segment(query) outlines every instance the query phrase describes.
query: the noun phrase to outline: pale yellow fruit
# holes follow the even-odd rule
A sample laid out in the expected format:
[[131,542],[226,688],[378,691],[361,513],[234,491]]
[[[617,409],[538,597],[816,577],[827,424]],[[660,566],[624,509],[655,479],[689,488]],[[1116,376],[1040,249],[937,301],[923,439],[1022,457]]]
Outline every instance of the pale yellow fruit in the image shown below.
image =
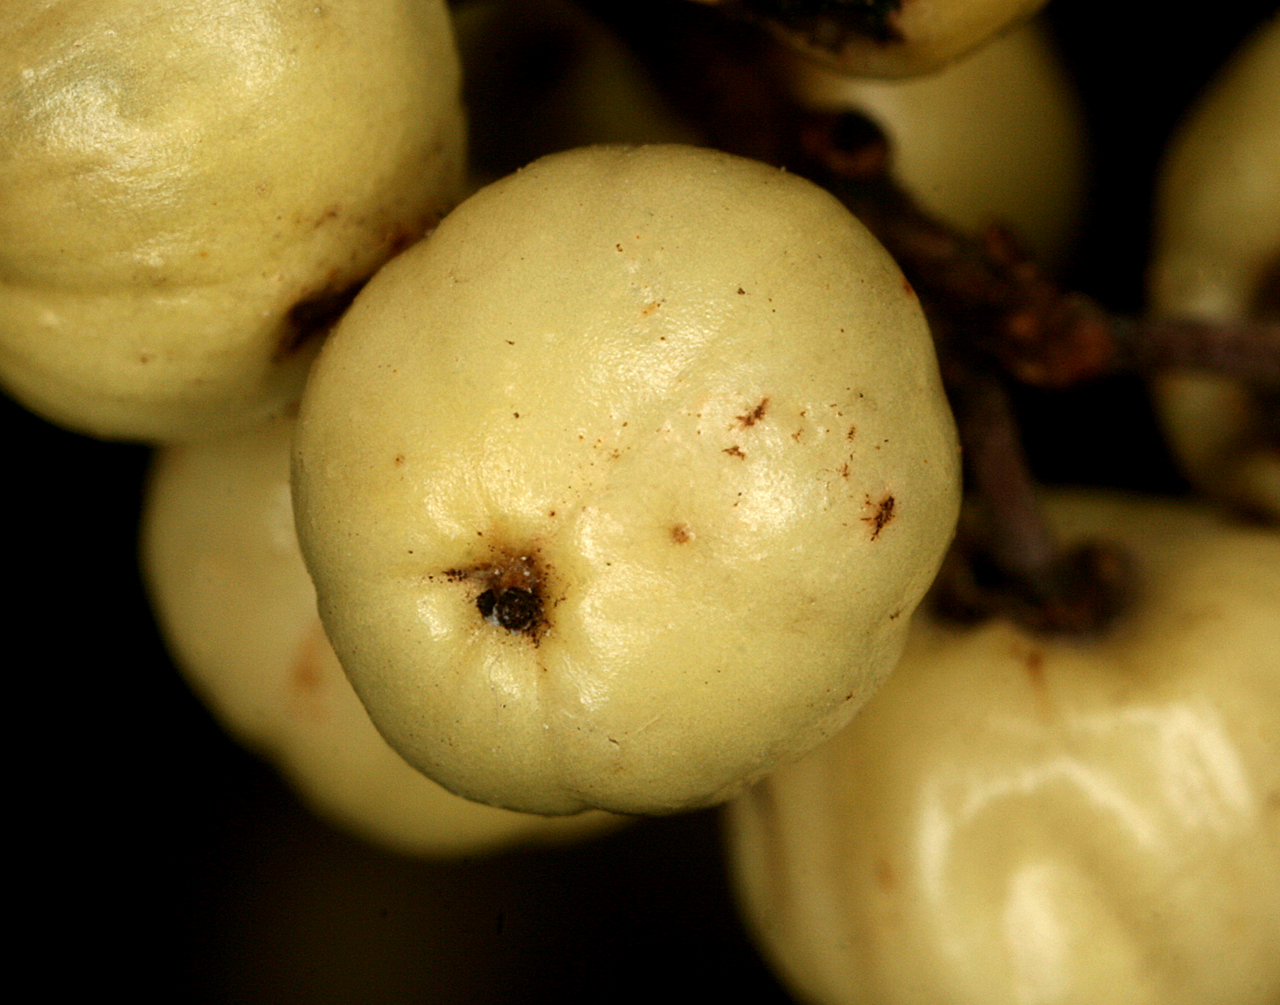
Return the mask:
[[464,163],[458,64],[444,0],[227,0],[198,4],[167,0],[50,0],[9,6],[0,16],[0,368],[0,384],[24,404],[59,423],[99,436],[159,440],[187,439],[260,421],[297,399],[314,347],[305,340],[387,257],[423,233],[457,199]]
[[[1173,139],[1163,167],[1158,197],[1155,250],[1150,275],[1150,308],[1159,315],[1217,321],[1238,320],[1250,316],[1265,281],[1280,282],[1280,19],[1274,19],[1259,29],[1213,82]],[[1247,441],[1261,419],[1258,403],[1248,390],[1225,378],[1178,372],[1156,382],[1156,400],[1172,444],[1189,475],[1206,490],[1280,520],[1280,451]]]
[[[770,17],[768,1],[749,5],[761,12],[770,28],[790,46],[810,57],[836,68],[848,76],[895,78],[927,74],[941,69],[1037,12],[1046,0],[901,0],[889,21],[891,37],[883,40],[852,32],[838,38],[818,29],[802,15]],[[698,0],[707,4],[732,3],[736,0]]]
[[1280,535],[1231,525],[1207,511],[1171,503],[1097,495],[1056,497],[1048,507],[1065,539],[1104,535],[1123,543],[1141,563],[1143,590],[1138,608],[1102,641],[1039,640],[1001,620],[975,628],[946,627],[918,615],[902,663],[844,733],[800,762],[782,769],[732,806],[728,816],[735,874],[744,912],[771,960],[803,1001],[865,1005],[1100,1005],[1273,1005],[1280,997]]
[[[561,813],[592,806],[624,812],[666,812],[712,803],[835,732],[896,662],[908,617],[933,577],[953,529],[959,497],[957,443],[922,313],[901,272],[868,232],[826,192],[783,171],[710,150],[662,146],[589,148],[548,157],[471,197],[432,236],[388,265],[358,299],[321,353],[302,402],[293,474],[299,533],[332,642],[378,728],[407,759],[457,793],[512,808]],[[494,601],[538,602],[523,620]]]
[[546,154],[595,143],[630,142],[636,143],[701,142],[697,129],[673,110],[639,61],[613,32],[570,0],[466,0],[451,11],[463,68],[464,92],[468,114],[472,177],[478,188]]
[[142,531],[142,560],[156,614],[177,666],[231,736],[272,761],[305,801],[336,825],[397,852],[428,855],[469,854],[523,843],[559,841],[596,833],[622,822],[601,812],[550,818],[521,814],[469,802],[449,793],[406,764],[379,736],[343,673],[320,624],[314,593],[294,535],[288,476],[292,422],[282,420],[239,435],[193,445],[169,447],[157,454],[148,493]]
[[1060,59],[1043,27],[1034,21],[1004,35],[938,73],[908,80],[878,81],[848,77],[822,65],[796,57],[790,64],[792,91],[803,106],[819,109],[860,111],[878,123],[892,142],[892,174],[924,209],[962,231],[976,233],[995,221],[1006,224],[1047,264],[1063,260],[1077,228],[1084,195],[1086,139],[1078,100]]

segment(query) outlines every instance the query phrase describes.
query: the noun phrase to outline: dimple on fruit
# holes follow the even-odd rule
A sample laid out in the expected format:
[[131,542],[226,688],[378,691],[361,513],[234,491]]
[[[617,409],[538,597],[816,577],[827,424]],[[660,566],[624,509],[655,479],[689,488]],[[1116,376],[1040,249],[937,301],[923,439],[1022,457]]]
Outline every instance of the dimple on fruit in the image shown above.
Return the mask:
[[447,856],[474,854],[527,843],[552,843],[595,834],[618,826],[622,820],[599,812],[548,818],[483,806],[448,793],[405,763],[379,736],[344,675],[320,624],[315,598],[294,534],[288,479],[292,421],[278,420],[238,435],[164,448],[156,453],[141,530],[141,558],[155,612],[176,665],[227,731],[240,742],[269,758],[308,804],[327,820],[382,847],[414,855]]
[[201,5],[162,0],[60,0],[42,4],[8,4],[0,16],[0,359],[0,384],[27,407],[67,427],[103,437],[173,441],[244,427],[280,412],[297,399],[315,349],[310,335],[326,327],[379,265],[430,227],[457,200],[462,181],[464,136],[457,58],[444,0],[239,0]]
[[825,191],[780,170],[705,149],[659,146],[589,148],[546,158],[468,199],[433,235],[386,267],[360,296],[322,350],[302,401],[293,478],[299,535],[331,641],[378,728],[409,761],[459,795],[512,808],[555,814],[596,807],[625,812],[662,813],[716,802],[839,729],[895,664],[910,615],[934,575],[953,530],[959,498],[958,446],[923,315],[901,272],[868,232]]

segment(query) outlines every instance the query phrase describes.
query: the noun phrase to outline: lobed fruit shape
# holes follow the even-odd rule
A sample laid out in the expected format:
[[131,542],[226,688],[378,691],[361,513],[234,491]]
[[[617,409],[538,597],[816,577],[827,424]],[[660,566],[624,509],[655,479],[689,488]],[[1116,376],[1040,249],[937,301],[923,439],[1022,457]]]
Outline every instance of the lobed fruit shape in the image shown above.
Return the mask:
[[63,425],[102,437],[174,441],[242,428],[282,411],[298,397],[316,345],[308,336],[326,327],[379,265],[430,227],[459,198],[464,164],[464,128],[457,59],[444,0],[234,0],[208,5],[165,0],[56,0],[35,5],[9,4],[0,23],[0,328],[0,385],[28,407]]
[[559,841],[600,832],[622,821],[593,811],[572,817],[540,817],[479,805],[450,794],[406,764],[380,737],[345,677],[320,623],[313,589],[296,542],[288,481],[292,420],[278,420],[239,435],[163,449],[156,455],[142,523],[141,557],[155,612],[177,666],[226,730],[242,744],[267,756],[319,815],[372,842],[402,853],[442,856],[493,850],[519,843]]
[[[1218,321],[1239,320],[1266,310],[1280,318],[1280,18],[1274,18],[1255,33],[1208,88],[1172,141],[1162,172],[1158,195],[1155,251],[1149,279],[1151,309],[1160,315]],[[1280,451],[1274,426],[1277,406],[1227,378],[1182,372],[1165,376],[1155,384],[1156,401],[1174,450],[1190,477],[1209,492],[1274,519],[1280,519]]]
[[843,733],[802,761],[779,770],[728,809],[729,842],[741,907],[767,955],[802,1000],[821,1003],[971,1005],[1037,1002],[1122,1005],[1270,1005],[1280,990],[1280,537],[1182,504],[1097,494],[1055,496],[1048,508],[1067,537],[1104,535],[1122,542],[1142,564],[1145,591],[1136,610],[1107,637],[1089,642],[1039,639],[1002,620],[964,629],[917,616],[903,660],[884,688]]
[[1010,31],[934,75],[903,80],[879,81],[849,77],[820,64],[796,56],[789,63],[790,87],[801,104],[814,109],[858,111],[876,120],[891,141],[895,179],[929,212],[962,231],[976,233],[996,222],[1008,225],[1047,264],[1061,263],[1072,242],[1083,204],[1087,146],[1079,102],[1059,56],[1042,25],[1034,21]]
[[712,5],[721,4],[763,21],[776,35],[794,49],[849,76],[876,78],[900,78],[933,73],[969,54],[1004,31],[1037,13],[1046,0],[697,0]]
[[389,264],[355,302],[321,352],[304,395],[295,447],[294,496],[300,538],[332,644],[380,731],[411,763],[459,795],[517,809],[558,814],[592,807],[655,814],[714,803],[838,730],[896,663],[910,613],[933,578],[954,527],[959,499],[958,447],[926,325],[910,287],[882,247],[826,192],[785,172],[715,151],[677,146],[588,148],[550,156],[472,196],[433,235]]

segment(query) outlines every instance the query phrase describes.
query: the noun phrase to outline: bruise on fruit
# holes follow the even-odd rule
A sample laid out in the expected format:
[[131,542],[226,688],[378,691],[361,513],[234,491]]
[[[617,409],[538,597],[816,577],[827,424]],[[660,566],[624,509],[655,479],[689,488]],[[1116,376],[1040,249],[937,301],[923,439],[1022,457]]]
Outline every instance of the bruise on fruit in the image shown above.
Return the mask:
[[314,720],[320,718],[323,713],[321,698],[324,682],[324,675],[321,662],[329,643],[319,622],[305,637],[299,647],[297,657],[290,669],[286,681],[286,692],[291,699],[290,706],[296,717]]
[[872,527],[871,540],[876,540],[886,525],[893,519],[896,503],[894,496],[887,493],[878,503],[872,504],[868,496],[867,505],[874,506],[874,514],[861,518]]
[[338,290],[326,289],[315,295],[301,300],[291,308],[286,317],[285,330],[276,348],[276,359],[287,357],[313,338],[326,333],[348,308],[368,280],[364,279]]
[[735,444],[728,448],[724,448],[722,452],[730,456],[740,459],[745,459],[746,456],[739,446]]

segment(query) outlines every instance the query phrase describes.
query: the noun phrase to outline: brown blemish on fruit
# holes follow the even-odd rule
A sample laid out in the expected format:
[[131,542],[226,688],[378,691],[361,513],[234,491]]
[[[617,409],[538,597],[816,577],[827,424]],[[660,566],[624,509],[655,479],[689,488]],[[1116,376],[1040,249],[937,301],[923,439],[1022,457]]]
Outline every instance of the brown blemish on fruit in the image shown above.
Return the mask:
[[310,632],[302,645],[288,677],[289,686],[294,693],[305,696],[315,695],[322,685],[322,675],[319,663],[322,638],[320,632]]
[[312,226],[313,229],[318,229],[331,220],[338,218],[341,213],[341,207],[337,205],[331,205],[322,212],[320,216],[316,219]]
[[1043,653],[1038,650],[1032,649],[1025,655],[1024,664],[1029,679],[1033,686],[1043,688],[1045,683],[1044,660]]
[[740,295],[745,295],[745,290],[741,287],[740,286],[737,290],[737,294]]
[[745,459],[745,455],[738,445],[736,444],[728,448],[725,448],[722,452],[730,456],[740,459]]
[[663,301],[652,301],[641,310],[641,317],[649,317],[659,309],[662,305]]
[[322,698],[325,677],[324,660],[331,655],[328,639],[318,620],[300,643],[295,661],[289,670],[285,683],[286,695],[291,714],[299,718],[318,720],[324,716],[325,710]]
[[396,455],[393,460],[394,467],[400,467],[404,464],[405,460],[405,455],[401,453]]
[[846,435],[846,439],[850,441],[854,440],[856,436],[856,426],[851,425],[848,430]]
[[873,504],[867,496],[867,506],[874,506],[874,513],[867,517],[863,517],[863,522],[868,523],[872,528],[871,540],[876,540],[884,528],[894,517],[896,502],[892,494],[887,494],[877,503]]
[[681,544],[686,543],[692,540],[694,536],[687,524],[683,523],[676,523],[670,527],[670,535],[673,542],[677,544]]
[[745,428],[753,426],[765,416],[770,400],[768,397],[764,397],[753,409],[742,415],[737,416],[737,421],[741,428]]
[[298,302],[288,312],[282,336],[276,347],[276,359],[287,357],[313,338],[327,333],[347,309],[365,284],[365,279],[339,289],[327,288]]

